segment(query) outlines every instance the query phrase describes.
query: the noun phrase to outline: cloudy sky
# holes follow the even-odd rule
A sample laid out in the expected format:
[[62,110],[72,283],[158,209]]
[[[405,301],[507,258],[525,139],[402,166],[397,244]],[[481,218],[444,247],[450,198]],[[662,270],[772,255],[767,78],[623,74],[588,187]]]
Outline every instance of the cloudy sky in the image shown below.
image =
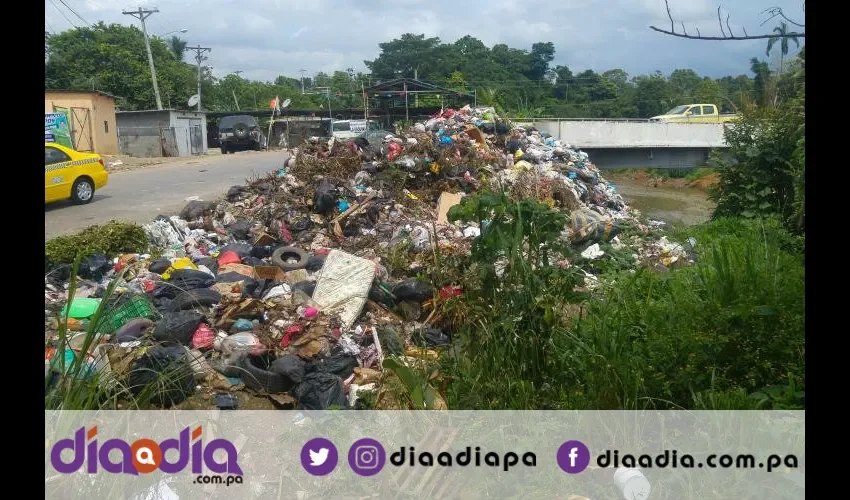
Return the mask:
[[[446,43],[470,34],[490,46],[499,43],[528,50],[535,41],[553,41],[556,51],[554,64],[566,64],[574,71],[622,68],[632,76],[659,70],[666,74],[677,68],[689,68],[711,77],[749,73],[749,59],[754,56],[765,58],[766,41],[700,41],[675,38],[651,31],[648,26],[670,27],[663,0],[557,0],[546,2],[495,0],[194,0],[160,0],[156,3],[128,3],[124,0],[45,0],[45,29],[54,33],[93,22],[139,24],[133,17],[120,13],[125,9],[154,6],[160,10],[146,21],[151,36],[185,28],[189,31],[182,36],[191,44],[212,47],[208,63],[217,77],[240,69],[244,78],[270,80],[281,74],[297,78],[303,68],[306,75],[350,68],[366,72],[363,61],[374,59],[379,53],[378,44],[408,32],[437,36]],[[768,16],[760,13],[766,8],[777,5],[793,20],[804,24],[802,0],[669,0],[673,18],[684,22],[690,34],[698,27],[703,35],[719,35],[716,7],[731,15],[729,23],[735,34],[743,34],[742,26],[751,35],[768,33],[778,24],[777,20],[758,26]]]

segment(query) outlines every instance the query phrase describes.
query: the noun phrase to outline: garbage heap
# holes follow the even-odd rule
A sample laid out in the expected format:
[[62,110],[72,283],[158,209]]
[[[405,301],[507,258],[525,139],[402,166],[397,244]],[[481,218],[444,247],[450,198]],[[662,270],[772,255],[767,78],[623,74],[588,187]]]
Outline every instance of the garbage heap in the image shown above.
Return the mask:
[[[581,256],[589,261],[604,255],[599,242],[610,242],[615,249],[627,246],[616,237],[624,220],[650,232],[585,154],[533,128],[514,126],[499,117],[492,108],[468,108],[450,109],[401,133],[376,142],[311,139],[300,146],[277,171],[232,188],[218,201],[191,200],[178,216],[160,216],[144,227],[154,250],[150,255],[95,256],[84,259],[70,304],[67,266],[48,273],[46,280],[46,376],[54,376],[76,363],[86,368],[72,375],[111,388],[124,387],[137,396],[158,377],[171,379],[156,392],[153,402],[168,408],[191,397],[219,408],[239,408],[239,392],[246,388],[272,399],[277,407],[307,409],[356,408],[362,391],[377,391],[378,407],[399,407],[384,390],[383,358],[393,355],[408,363],[439,357],[439,349],[451,343],[451,333],[432,326],[435,299],[462,294],[456,286],[438,290],[416,276],[422,266],[416,261],[390,275],[386,256],[398,248],[426,255],[438,247],[443,252],[465,252],[483,229],[478,223],[449,224],[445,214],[465,196],[486,188],[505,190],[515,199],[532,198],[569,212],[573,221],[562,237],[582,249]],[[628,242],[637,254],[668,263],[693,259],[688,248],[665,241],[648,243],[636,236]],[[58,342],[60,326],[68,330],[68,342]],[[589,288],[596,278],[587,272]]]

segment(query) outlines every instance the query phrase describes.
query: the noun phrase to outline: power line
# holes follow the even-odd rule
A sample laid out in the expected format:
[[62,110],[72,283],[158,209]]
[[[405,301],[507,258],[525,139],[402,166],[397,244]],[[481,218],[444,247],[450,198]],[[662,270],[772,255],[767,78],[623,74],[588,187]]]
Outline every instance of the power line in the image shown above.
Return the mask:
[[59,0],[63,5],[81,20],[84,24],[89,25],[91,24],[88,22],[81,16],[63,0]]
[[49,29],[49,33],[50,32],[54,34],[55,34],[55,30],[49,22],[45,19],[45,23]]
[[71,25],[75,28],[79,28],[76,24],[67,17],[63,11],[59,9],[59,8],[53,0],[50,0],[51,3],[60,15]]

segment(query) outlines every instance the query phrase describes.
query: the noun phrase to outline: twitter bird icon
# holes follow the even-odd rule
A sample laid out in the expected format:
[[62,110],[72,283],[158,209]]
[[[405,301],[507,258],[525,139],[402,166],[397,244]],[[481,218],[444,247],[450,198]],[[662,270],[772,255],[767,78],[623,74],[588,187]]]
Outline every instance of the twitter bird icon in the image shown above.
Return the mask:
[[334,470],[338,462],[338,451],[332,442],[324,438],[313,438],[304,444],[302,448],[300,458],[305,471],[316,476],[323,476],[328,474]]
[[314,450],[309,450],[310,464],[312,466],[320,466],[325,463],[328,457],[329,452],[329,448],[320,448],[318,452],[312,451]]

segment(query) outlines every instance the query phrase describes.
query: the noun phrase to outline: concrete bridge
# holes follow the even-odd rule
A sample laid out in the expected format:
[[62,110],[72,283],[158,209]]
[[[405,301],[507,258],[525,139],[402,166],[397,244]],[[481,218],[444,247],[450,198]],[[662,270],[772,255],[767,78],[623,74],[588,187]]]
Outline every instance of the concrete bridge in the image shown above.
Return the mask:
[[548,118],[524,122],[565,142],[571,146],[587,152],[592,162],[601,169],[632,168],[660,168],[679,169],[696,168],[704,165],[711,151],[727,149],[723,133],[725,124],[695,123],[662,123],[639,120],[611,119],[603,120]]

